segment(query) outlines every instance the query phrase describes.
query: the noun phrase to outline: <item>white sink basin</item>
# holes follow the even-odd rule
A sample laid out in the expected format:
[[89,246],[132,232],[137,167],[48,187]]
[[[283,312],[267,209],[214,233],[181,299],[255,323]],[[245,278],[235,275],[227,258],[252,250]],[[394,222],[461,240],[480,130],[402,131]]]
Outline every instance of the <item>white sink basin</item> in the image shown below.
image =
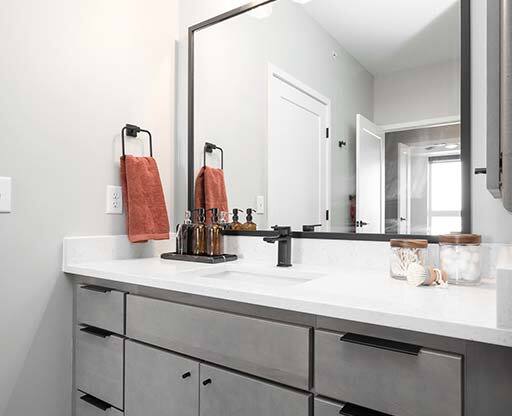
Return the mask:
[[208,279],[217,280],[221,282],[231,283],[237,285],[265,287],[281,287],[292,286],[302,284],[324,276],[324,275],[317,273],[294,272],[293,269],[259,270],[246,270],[235,268],[230,268],[220,271],[200,274],[199,277]]

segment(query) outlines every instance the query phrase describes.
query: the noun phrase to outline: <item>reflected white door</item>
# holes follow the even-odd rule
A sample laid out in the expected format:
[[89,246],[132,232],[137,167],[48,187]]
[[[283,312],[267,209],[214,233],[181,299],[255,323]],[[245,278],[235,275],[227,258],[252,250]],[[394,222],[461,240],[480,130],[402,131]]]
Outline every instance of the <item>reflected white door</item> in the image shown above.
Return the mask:
[[397,221],[398,227],[398,233],[403,234],[409,234],[411,231],[411,156],[411,150],[409,146],[399,142],[398,147],[398,216]]
[[329,230],[329,191],[330,149],[328,135],[330,108],[330,101],[299,81],[270,65],[269,76],[268,140],[268,225],[291,225],[293,230],[302,230],[303,224],[321,224],[323,232]]
[[355,232],[362,233],[384,233],[384,216],[385,212],[384,197],[385,190],[384,165],[384,134],[383,130],[359,113],[356,117],[356,194],[356,221],[358,225]]

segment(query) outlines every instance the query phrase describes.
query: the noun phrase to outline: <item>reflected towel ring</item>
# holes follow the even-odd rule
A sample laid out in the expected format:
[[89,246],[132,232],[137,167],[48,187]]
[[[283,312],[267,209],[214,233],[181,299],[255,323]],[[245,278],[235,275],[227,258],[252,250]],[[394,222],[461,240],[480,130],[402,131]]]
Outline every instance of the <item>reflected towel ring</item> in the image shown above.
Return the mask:
[[212,143],[206,142],[205,142],[203,154],[203,166],[206,167],[206,153],[213,153],[213,150],[219,150],[221,153],[221,169],[223,169],[223,156],[224,156],[222,148]]
[[126,156],[125,151],[125,134],[130,137],[137,137],[138,133],[143,132],[148,134],[149,138],[150,152],[150,156],[153,157],[152,140],[152,136],[150,132],[135,125],[130,124],[126,124],[122,129],[122,153],[123,157]]

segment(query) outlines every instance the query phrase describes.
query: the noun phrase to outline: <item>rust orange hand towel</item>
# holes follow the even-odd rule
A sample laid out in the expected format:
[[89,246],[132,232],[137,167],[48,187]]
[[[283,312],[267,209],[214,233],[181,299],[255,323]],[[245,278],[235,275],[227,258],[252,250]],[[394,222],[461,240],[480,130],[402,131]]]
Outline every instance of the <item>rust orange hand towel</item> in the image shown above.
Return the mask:
[[126,156],[121,158],[121,177],[126,216],[127,230],[129,240],[135,243],[150,240],[158,240],[169,239],[170,226],[160,177],[156,161],[151,157],[142,157]]
[[[217,208],[221,211],[228,212],[228,203],[224,175],[224,170],[205,166],[201,169],[196,179],[195,186],[195,207],[197,208],[202,207],[206,209]],[[209,222],[211,217],[211,213],[208,213],[207,220]]]

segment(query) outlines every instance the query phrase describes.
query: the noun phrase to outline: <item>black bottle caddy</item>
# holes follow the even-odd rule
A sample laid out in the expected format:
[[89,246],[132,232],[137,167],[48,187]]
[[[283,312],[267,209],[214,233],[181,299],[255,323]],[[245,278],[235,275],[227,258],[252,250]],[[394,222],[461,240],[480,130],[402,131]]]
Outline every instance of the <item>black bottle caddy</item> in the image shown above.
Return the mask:
[[200,263],[213,264],[223,263],[237,260],[238,259],[237,255],[229,254],[220,255],[216,256],[196,255],[186,254],[181,254],[173,252],[169,253],[165,253],[161,255],[161,258],[167,260],[171,260]]

